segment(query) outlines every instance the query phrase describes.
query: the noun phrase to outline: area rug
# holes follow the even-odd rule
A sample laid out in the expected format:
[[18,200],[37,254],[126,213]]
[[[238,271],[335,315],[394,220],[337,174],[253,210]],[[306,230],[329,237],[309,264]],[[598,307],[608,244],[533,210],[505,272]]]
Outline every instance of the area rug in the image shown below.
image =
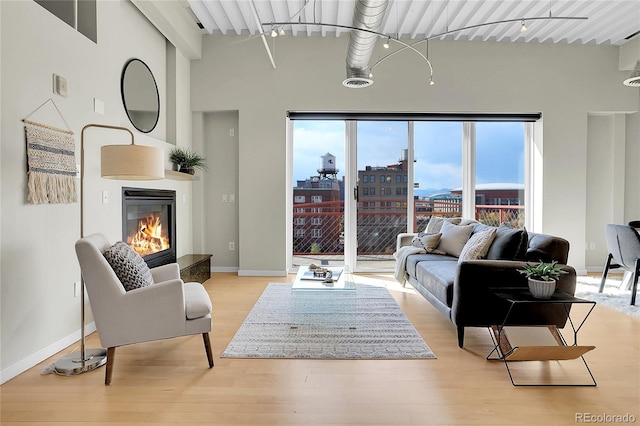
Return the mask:
[[601,305],[629,315],[640,318],[640,295],[636,295],[636,305],[630,305],[631,295],[630,290],[623,290],[619,289],[621,278],[615,279],[607,278],[602,294],[598,292],[601,280],[601,277],[585,276],[577,276],[576,297],[594,301]]
[[254,306],[222,355],[228,358],[296,358],[319,359],[428,359],[436,357],[415,329],[386,288],[356,284],[356,291],[293,291],[290,284],[270,283]]

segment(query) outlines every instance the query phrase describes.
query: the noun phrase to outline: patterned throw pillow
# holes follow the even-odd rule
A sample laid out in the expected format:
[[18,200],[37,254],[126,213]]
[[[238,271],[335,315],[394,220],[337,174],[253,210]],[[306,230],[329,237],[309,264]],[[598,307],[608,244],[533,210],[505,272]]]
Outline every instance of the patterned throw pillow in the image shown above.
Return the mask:
[[459,257],[461,252],[468,240],[473,230],[473,225],[467,225],[463,226],[455,225],[445,221],[442,226],[441,231],[442,235],[437,249],[444,252],[449,255]]
[[434,234],[430,234],[419,232],[413,239],[411,243],[414,247],[422,248],[428,253],[434,251],[438,245],[441,237],[441,233]]
[[126,291],[147,286],[154,283],[150,270],[140,255],[132,249],[129,245],[122,241],[118,241],[104,251],[104,256],[114,271],[116,275],[121,282]]
[[495,237],[497,230],[494,228],[490,228],[474,233],[466,243],[461,252],[458,261],[461,262],[467,260],[481,259],[485,257]]

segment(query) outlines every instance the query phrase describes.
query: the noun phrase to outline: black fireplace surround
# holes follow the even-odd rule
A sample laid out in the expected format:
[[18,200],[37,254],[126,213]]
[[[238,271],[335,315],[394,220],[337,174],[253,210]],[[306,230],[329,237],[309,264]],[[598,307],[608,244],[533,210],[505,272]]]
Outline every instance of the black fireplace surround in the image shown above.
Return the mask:
[[[122,187],[122,240],[126,242],[141,255],[150,268],[176,262],[176,192],[171,190],[134,188]],[[139,247],[135,244],[132,238],[136,241],[144,240],[145,245],[151,248],[141,252]]]

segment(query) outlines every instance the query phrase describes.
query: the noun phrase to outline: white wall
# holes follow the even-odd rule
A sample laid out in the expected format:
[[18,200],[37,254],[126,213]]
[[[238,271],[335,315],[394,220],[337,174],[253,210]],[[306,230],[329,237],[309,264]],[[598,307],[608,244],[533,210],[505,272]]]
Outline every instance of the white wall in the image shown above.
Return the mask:
[[[230,172],[239,175],[238,249],[240,273],[280,274],[286,270],[286,208],[285,195],[292,183],[285,182],[285,115],[287,110],[312,110],[490,112],[543,112],[544,143],[542,227],[534,230],[568,238],[571,244],[570,263],[582,271],[586,267],[585,258],[587,195],[587,164],[588,114],[595,111],[618,112],[638,111],[638,90],[620,84],[628,73],[618,71],[618,48],[613,46],[531,45],[516,43],[430,42],[430,58],[434,66],[435,86],[427,86],[426,64],[410,52],[400,53],[374,70],[375,84],[367,89],[349,90],[340,85],[345,76],[345,58],[348,38],[280,38],[273,40],[277,69],[272,69],[259,39],[247,41],[244,37],[205,36],[201,60],[192,62],[192,108],[199,112],[237,110],[239,115],[238,162]],[[222,209],[215,212],[217,222],[228,226],[234,223],[233,213]],[[221,194],[207,193],[206,197],[218,198]]]
[[[164,142],[166,120],[166,40],[129,1],[102,1],[98,3],[98,44],[92,42],[33,1],[1,1],[0,6],[0,32],[1,150],[0,234],[1,240],[1,344],[0,381],[5,381],[79,339],[80,317],[80,299],[74,296],[74,282],[79,281],[80,273],[74,250],[74,243],[79,237],[80,204],[29,205],[26,200],[26,152],[22,120],[50,97],[54,100],[75,136],[77,162],[80,163],[80,135],[82,127],[89,123],[109,124],[131,128],[136,135],[136,143],[159,147],[168,152],[172,146]],[[85,176],[85,234],[102,231],[113,241],[121,239],[121,186],[175,189],[178,194],[178,255],[191,252],[193,243],[191,221],[179,219],[192,217],[191,183],[167,180],[150,182],[116,181],[102,179],[99,175],[99,148],[106,143],[128,143],[128,133],[91,128],[86,131]],[[134,56],[148,63],[160,88],[161,116],[157,129],[147,135],[135,131],[126,117],[120,97],[120,76],[123,65]],[[191,145],[190,84],[190,61],[178,53],[176,58],[177,112],[179,119],[176,131],[178,145]],[[30,118],[59,127],[67,126],[52,107],[45,107]],[[66,77],[69,95],[65,98],[52,94],[52,73]],[[105,115],[93,112],[94,97],[105,103]],[[109,204],[102,204],[102,190],[109,191]],[[88,311],[88,322],[93,321]]]

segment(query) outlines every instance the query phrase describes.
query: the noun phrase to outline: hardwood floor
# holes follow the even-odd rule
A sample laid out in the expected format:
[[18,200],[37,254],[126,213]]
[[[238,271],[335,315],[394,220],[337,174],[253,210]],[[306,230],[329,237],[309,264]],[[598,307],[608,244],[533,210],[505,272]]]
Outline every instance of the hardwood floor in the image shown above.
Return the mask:
[[[576,416],[631,415],[640,421],[640,320],[598,305],[580,332],[580,343],[597,347],[585,356],[598,383],[598,387],[513,387],[502,362],[485,360],[492,347],[488,329],[467,329],[464,349],[458,349],[454,326],[419,295],[398,285],[389,274],[357,276],[358,282],[385,284],[438,358],[434,360],[281,360],[219,358],[221,354],[268,282],[290,282],[294,278],[237,277],[233,274],[216,274],[205,284],[214,304],[212,342],[216,367],[208,369],[202,337],[197,335],[118,348],[111,387],[104,387],[104,368],[73,377],[41,374],[41,369],[75,348],[68,349],[4,384],[1,388],[1,425],[103,425],[126,424],[235,425],[354,425],[572,425],[580,422]],[[517,363],[513,373],[526,377],[588,381],[588,375],[581,361]],[[98,337],[94,334],[87,339],[89,349],[100,345]]]

